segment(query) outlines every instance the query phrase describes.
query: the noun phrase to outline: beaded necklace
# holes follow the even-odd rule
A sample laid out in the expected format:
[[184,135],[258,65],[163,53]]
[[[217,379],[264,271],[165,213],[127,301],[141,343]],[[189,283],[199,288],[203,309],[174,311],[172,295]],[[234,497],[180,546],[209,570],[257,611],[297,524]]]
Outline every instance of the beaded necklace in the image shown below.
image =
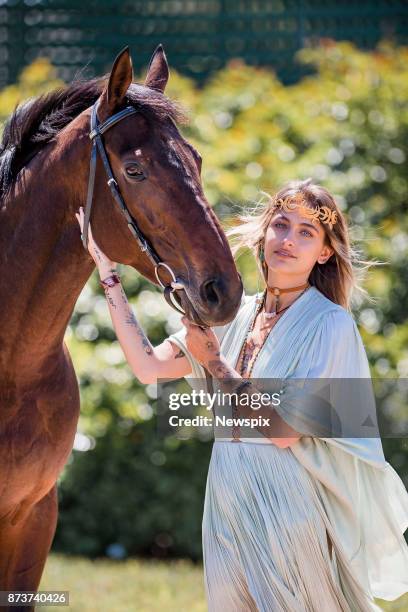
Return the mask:
[[[245,356],[249,334],[253,331],[258,314],[260,313],[265,303],[267,293],[267,289],[265,289],[262,299],[258,299],[258,307],[255,312],[250,325],[245,335],[243,343],[241,347],[239,365],[237,369],[241,376],[243,376],[245,365]],[[266,334],[257,351],[255,349],[251,358],[250,365],[245,377],[249,379],[256,360],[265,343],[268,338],[271,331],[283,313],[301,297],[310,286],[309,284],[291,304],[277,312],[273,320],[273,323]]]
[[[257,300],[258,304],[258,308],[256,308],[253,318],[244,338],[240,353],[241,356],[237,370],[243,378],[243,376],[245,361],[245,348],[249,334],[253,331],[257,317],[264,305],[267,293],[267,289],[265,289],[263,297]],[[280,310],[273,319],[273,323],[264,338],[257,351],[252,354],[250,365],[245,378],[249,379],[255,362],[267,339],[272,329],[284,311],[286,311],[298,299],[306,292],[310,285],[308,284],[299,296],[288,306]],[[240,435],[240,425],[234,424],[232,428],[232,442],[241,442]],[[234,419],[238,418],[238,406],[233,402],[232,409],[232,415]]]

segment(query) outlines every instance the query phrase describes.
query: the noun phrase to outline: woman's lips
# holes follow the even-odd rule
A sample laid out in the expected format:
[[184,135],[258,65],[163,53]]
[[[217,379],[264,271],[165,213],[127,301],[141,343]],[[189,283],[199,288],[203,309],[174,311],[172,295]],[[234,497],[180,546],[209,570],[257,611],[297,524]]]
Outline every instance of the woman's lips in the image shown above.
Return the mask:
[[277,250],[279,251],[275,251],[274,253],[281,257],[290,258],[295,258],[295,257],[283,251]]

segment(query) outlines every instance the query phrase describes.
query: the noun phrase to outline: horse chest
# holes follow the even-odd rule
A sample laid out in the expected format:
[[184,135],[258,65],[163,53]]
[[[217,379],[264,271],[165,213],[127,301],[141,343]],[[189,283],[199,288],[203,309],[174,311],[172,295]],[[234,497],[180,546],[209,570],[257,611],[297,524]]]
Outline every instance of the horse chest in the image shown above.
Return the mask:
[[[41,386],[27,387],[24,391],[14,387],[12,392],[7,393],[5,388],[0,389],[1,410],[0,425],[0,497],[3,503],[15,502],[28,496],[44,495],[57,478],[70,454],[75,434],[79,412],[79,394],[76,380],[68,368],[57,375],[58,385],[55,384],[55,378],[42,382]],[[8,397],[8,402],[3,401]]]

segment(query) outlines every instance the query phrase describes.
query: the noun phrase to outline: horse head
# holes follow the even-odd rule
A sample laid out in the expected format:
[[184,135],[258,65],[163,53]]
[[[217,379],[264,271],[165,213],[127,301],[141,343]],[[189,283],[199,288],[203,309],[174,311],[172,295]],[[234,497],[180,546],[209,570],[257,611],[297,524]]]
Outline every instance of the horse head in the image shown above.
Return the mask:
[[[234,317],[241,301],[242,282],[237,270],[225,235],[204,194],[201,179],[201,156],[181,134],[176,124],[176,106],[163,94],[170,74],[163,47],[159,46],[152,56],[144,84],[134,84],[131,58],[127,48],[118,55],[94,108],[99,126],[125,109],[133,106],[135,112],[126,115],[103,134],[103,143],[117,190],[140,231],[159,259],[167,265],[160,268],[160,280],[165,284],[170,285],[169,267],[177,280],[176,299],[191,320],[206,325],[223,325]],[[157,284],[154,264],[130,233],[126,219],[107,186],[102,165],[99,160],[96,170],[91,220],[94,239],[110,259],[133,267],[151,281]]]

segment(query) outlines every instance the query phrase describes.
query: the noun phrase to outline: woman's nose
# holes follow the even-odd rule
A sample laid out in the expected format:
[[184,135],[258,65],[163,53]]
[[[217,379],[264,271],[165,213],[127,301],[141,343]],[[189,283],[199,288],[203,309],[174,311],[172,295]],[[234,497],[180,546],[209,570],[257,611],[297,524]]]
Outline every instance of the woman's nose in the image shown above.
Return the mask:
[[291,232],[289,231],[283,238],[282,242],[285,244],[288,243],[291,245],[295,244],[294,243],[294,240]]

